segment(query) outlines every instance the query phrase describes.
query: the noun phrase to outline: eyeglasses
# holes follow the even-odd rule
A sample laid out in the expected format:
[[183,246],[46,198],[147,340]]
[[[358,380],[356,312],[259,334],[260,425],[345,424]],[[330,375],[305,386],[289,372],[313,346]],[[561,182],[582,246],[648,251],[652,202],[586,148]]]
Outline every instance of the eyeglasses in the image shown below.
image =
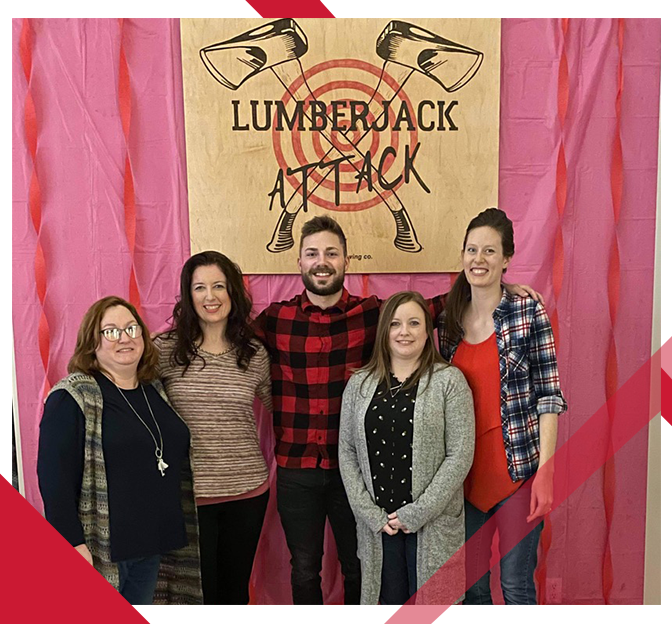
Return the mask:
[[117,328],[107,328],[100,331],[104,338],[112,342],[118,342],[121,338],[123,331],[132,339],[136,338],[142,335],[142,326],[134,324],[123,329]]

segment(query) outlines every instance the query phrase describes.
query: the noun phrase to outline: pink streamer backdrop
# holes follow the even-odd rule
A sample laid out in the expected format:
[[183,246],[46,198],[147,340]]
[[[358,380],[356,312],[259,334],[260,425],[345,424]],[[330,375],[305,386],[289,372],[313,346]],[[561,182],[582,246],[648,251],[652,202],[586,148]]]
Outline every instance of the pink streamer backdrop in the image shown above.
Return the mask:
[[[552,274],[558,217],[555,193],[560,133],[557,96],[561,35],[560,20],[503,20],[502,27],[500,166],[500,204],[515,222],[517,251],[509,272],[510,281],[528,283],[544,293],[549,309],[558,309],[560,373],[571,411],[560,420],[561,443],[605,401],[606,362],[612,333],[607,286],[610,248],[615,226],[611,193],[611,158],[615,134],[618,55],[617,20],[570,20],[565,43],[569,80],[569,101],[563,137],[567,167],[567,200],[563,218],[564,278],[558,301],[552,296]],[[120,30],[118,20],[33,20],[33,72],[30,86],[38,119],[37,164],[42,193],[42,234],[47,273],[46,311],[51,334],[50,350],[55,377],[64,376],[82,314],[93,301],[107,294],[128,295],[130,260],[124,224],[123,185],[125,150],[118,96]],[[137,222],[135,267],[145,317],[152,330],[163,326],[175,301],[180,267],[190,253],[179,30],[178,20],[125,20],[125,50],[133,93],[129,149],[135,188]],[[651,336],[660,69],[660,20],[626,20],[623,50],[624,80],[622,102],[623,200],[617,232],[620,260],[620,299],[613,329],[620,385],[650,357]],[[13,317],[22,444],[27,500],[42,509],[35,472],[43,374],[37,338],[40,310],[34,276],[36,237],[27,208],[31,169],[22,116],[28,87],[17,55],[22,21],[13,21]],[[562,603],[603,604],[602,565],[607,534],[602,475],[597,475],[553,515],[553,540],[547,556],[547,580],[561,579]],[[641,431],[616,458],[614,511],[609,539],[614,579],[610,602],[641,604],[643,589],[647,431]],[[272,496],[254,576],[256,602],[276,604],[291,602],[288,555]],[[406,287],[431,295],[448,290],[452,275],[370,275],[366,287],[362,276],[350,275],[345,285],[354,293],[368,292],[383,297]],[[257,312],[273,300],[290,298],[302,288],[299,276],[251,276],[249,281]],[[324,589],[329,601],[339,601],[340,589],[333,545],[327,539]],[[258,413],[265,455],[272,461],[272,433],[269,414]]]

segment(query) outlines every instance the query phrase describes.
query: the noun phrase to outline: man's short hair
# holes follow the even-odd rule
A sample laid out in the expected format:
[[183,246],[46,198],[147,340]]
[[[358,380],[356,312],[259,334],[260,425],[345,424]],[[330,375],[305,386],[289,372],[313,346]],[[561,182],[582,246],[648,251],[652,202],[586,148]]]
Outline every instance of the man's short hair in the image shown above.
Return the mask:
[[306,237],[325,231],[335,234],[339,239],[342,245],[344,254],[347,258],[347,241],[342,229],[335,219],[327,215],[318,215],[305,222],[301,230],[301,234],[299,250],[301,252],[303,246],[303,242]]

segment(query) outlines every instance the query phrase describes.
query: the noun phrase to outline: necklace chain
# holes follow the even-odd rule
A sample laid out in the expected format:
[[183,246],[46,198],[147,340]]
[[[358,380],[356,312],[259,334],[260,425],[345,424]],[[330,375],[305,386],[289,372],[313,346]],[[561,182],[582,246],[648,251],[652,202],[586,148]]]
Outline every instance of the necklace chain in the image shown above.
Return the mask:
[[157,469],[161,472],[161,476],[165,476],[164,470],[168,468],[168,464],[163,461],[163,442],[162,433],[147,397],[144,387],[140,384],[141,390],[150,413],[159,434],[160,444],[158,443],[156,438],[151,429],[138,413],[123,392],[119,386],[115,382],[115,386],[125,401],[133,412],[150,434],[155,444],[155,455],[157,462]]
[[217,353],[211,352],[204,349],[200,347],[197,347],[197,350],[202,353],[213,356],[220,356],[228,353],[233,350],[234,346],[235,345],[232,345],[228,347],[228,348],[221,352]]
[[390,394],[393,399],[399,393],[410,376],[406,378],[402,381],[399,380],[393,372],[391,372],[391,375],[395,381],[400,382],[396,385],[390,387]]
[[404,382],[402,382],[395,386],[390,387],[390,394],[392,398],[396,397],[396,396],[404,385]]

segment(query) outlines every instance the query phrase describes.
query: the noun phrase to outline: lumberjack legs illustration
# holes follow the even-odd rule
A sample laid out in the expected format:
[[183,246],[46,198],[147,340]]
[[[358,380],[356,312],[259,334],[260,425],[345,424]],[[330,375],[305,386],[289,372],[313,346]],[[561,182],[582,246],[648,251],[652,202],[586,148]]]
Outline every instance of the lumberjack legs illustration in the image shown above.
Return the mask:
[[[209,72],[220,84],[235,90],[249,78],[269,67],[296,103],[300,98],[288,86],[304,83],[312,99],[316,100],[305,78],[299,59],[308,49],[306,36],[293,19],[281,19],[251,30],[226,41],[203,48],[199,54]],[[478,71],[483,57],[482,53],[450,41],[421,28],[405,22],[393,21],[384,30],[377,41],[377,53],[386,61],[382,69],[393,68],[399,86],[388,104],[394,100],[414,71],[425,73],[450,93],[465,85]],[[284,208],[267,249],[276,253],[291,248],[294,243],[292,233],[293,223],[301,207],[307,210],[307,201],[310,196],[334,170],[337,177],[340,162],[349,160],[324,131],[319,131],[331,147],[313,170],[317,176],[309,190],[307,176],[300,195],[296,189]],[[369,187],[379,195],[393,215],[396,227],[395,246],[402,251],[417,252],[422,250],[407,212],[394,190],[389,188],[375,167],[371,167],[391,194],[387,198],[371,182]],[[374,92],[368,104],[376,122],[387,113],[386,107],[376,101]],[[357,146],[372,128],[368,128],[354,143],[348,136],[349,131],[338,130],[346,141],[360,156],[364,156]],[[329,167],[330,163],[335,163],[323,174],[317,175],[317,170]],[[329,158],[334,150],[341,154],[342,158]],[[361,171],[350,163],[357,172]]]
[[[226,41],[214,44],[201,50],[200,55],[210,74],[221,84],[234,90],[249,78],[266,69],[270,69],[296,103],[300,100],[289,88],[292,84],[302,83],[310,99],[317,101],[305,79],[299,59],[307,50],[307,38],[296,22],[290,19],[280,19],[249,31]],[[294,244],[292,232],[294,221],[302,206],[307,210],[307,199],[319,184],[315,184],[309,192],[307,178],[299,195],[295,190],[284,207],[267,249],[275,253],[290,249]],[[412,225],[404,207],[393,189],[391,197],[385,197],[380,189],[371,181],[370,187],[383,201],[393,215],[397,230],[394,244],[403,251],[416,252],[422,249],[418,242]],[[341,162],[350,160],[353,156],[348,157],[336,146],[325,131],[318,130],[330,146],[329,152],[337,151],[342,157],[331,160],[339,163],[329,168],[330,174]],[[364,155],[348,137],[346,133],[340,132],[363,160]],[[323,157],[319,166],[328,167],[331,161]],[[381,113],[379,105],[373,113],[377,118]],[[361,169],[351,163],[352,167],[360,174]],[[376,167],[372,165],[371,169],[380,176]],[[308,116],[302,108],[300,115]],[[340,175],[336,168],[335,177]],[[305,171],[306,178],[310,171]]]

